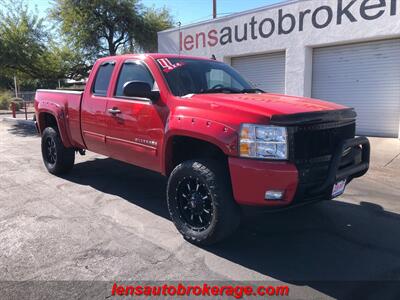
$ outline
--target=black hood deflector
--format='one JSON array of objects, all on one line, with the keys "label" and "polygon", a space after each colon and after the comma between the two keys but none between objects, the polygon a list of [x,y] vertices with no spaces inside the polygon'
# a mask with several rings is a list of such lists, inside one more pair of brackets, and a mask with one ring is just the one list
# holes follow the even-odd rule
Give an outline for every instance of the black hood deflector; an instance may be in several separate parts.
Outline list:
[{"label": "black hood deflector", "polygon": [[347,109],[335,110],[331,110],[312,112],[301,113],[285,115],[273,115],[270,120],[270,125],[289,126],[328,123],[334,122],[345,123],[350,123],[355,121],[357,115],[353,108],[345,108]]}]

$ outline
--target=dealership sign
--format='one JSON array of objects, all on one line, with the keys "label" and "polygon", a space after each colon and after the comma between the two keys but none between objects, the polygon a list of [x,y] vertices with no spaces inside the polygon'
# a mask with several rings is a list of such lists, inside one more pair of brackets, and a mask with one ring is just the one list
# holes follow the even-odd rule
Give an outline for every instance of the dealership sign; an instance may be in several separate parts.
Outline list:
[{"label": "dealership sign", "polygon": [[226,26],[218,30],[215,27],[207,31],[200,31],[195,33],[187,34],[180,32],[179,37],[180,50],[190,51],[194,49],[204,48],[243,42],[260,39],[266,39],[274,35],[288,35],[296,31],[301,32],[311,26],[316,29],[322,29],[332,25],[339,26],[344,22],[349,22],[354,23],[361,19],[369,21],[377,19],[383,16],[387,10],[390,16],[395,16],[397,12],[397,5],[400,1],[398,0],[352,0],[350,1],[338,0],[335,6],[322,5],[313,9],[304,9],[295,14],[287,12],[283,9],[279,9],[276,17],[259,17],[253,16],[249,17],[247,22],[242,23],[230,26]]}]

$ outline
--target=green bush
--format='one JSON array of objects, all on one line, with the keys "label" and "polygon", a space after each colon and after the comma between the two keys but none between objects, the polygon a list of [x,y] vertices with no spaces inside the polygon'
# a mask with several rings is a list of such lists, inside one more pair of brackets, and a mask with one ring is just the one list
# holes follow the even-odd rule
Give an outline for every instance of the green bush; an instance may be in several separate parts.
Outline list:
[{"label": "green bush", "polygon": [[9,91],[0,91],[0,109],[4,110],[8,110],[11,103],[12,95]]},{"label": "green bush", "polygon": [[3,110],[11,110],[11,103],[14,102],[16,107],[16,110],[20,110],[23,106],[23,99],[14,97],[12,95],[9,91],[0,91],[0,109]]}]

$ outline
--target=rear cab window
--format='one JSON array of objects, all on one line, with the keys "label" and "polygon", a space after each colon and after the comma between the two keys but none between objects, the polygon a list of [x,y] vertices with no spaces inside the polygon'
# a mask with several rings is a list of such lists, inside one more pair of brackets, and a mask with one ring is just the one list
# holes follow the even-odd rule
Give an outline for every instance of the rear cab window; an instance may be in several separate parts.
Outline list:
[{"label": "rear cab window", "polygon": [[92,91],[94,95],[99,96],[106,96],[112,74],[114,69],[115,63],[114,61],[108,61],[103,63],[102,63],[98,69]]}]

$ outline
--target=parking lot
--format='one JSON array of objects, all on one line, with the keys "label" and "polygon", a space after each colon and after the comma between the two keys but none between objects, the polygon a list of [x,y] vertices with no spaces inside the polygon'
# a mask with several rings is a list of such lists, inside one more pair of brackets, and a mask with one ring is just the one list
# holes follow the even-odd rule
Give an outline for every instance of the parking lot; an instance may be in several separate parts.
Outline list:
[{"label": "parking lot", "polygon": [[[118,280],[201,281],[225,281],[229,280],[286,282],[299,295],[311,295],[316,298],[348,296],[360,291],[361,283],[368,280],[377,281],[400,280],[400,140],[372,138],[371,169],[366,176],[351,183],[344,194],[336,200],[279,212],[269,213],[246,219],[238,232],[228,240],[216,246],[200,248],[185,242],[169,219],[165,198],[166,179],[151,172],[91,153],[76,157],[76,165],[71,173],[61,178],[48,174],[41,161],[40,140],[32,126],[0,121],[0,281],[63,280],[108,281]],[[340,290],[324,282],[347,281],[348,285]],[[382,292],[371,288],[368,295]]]}]

